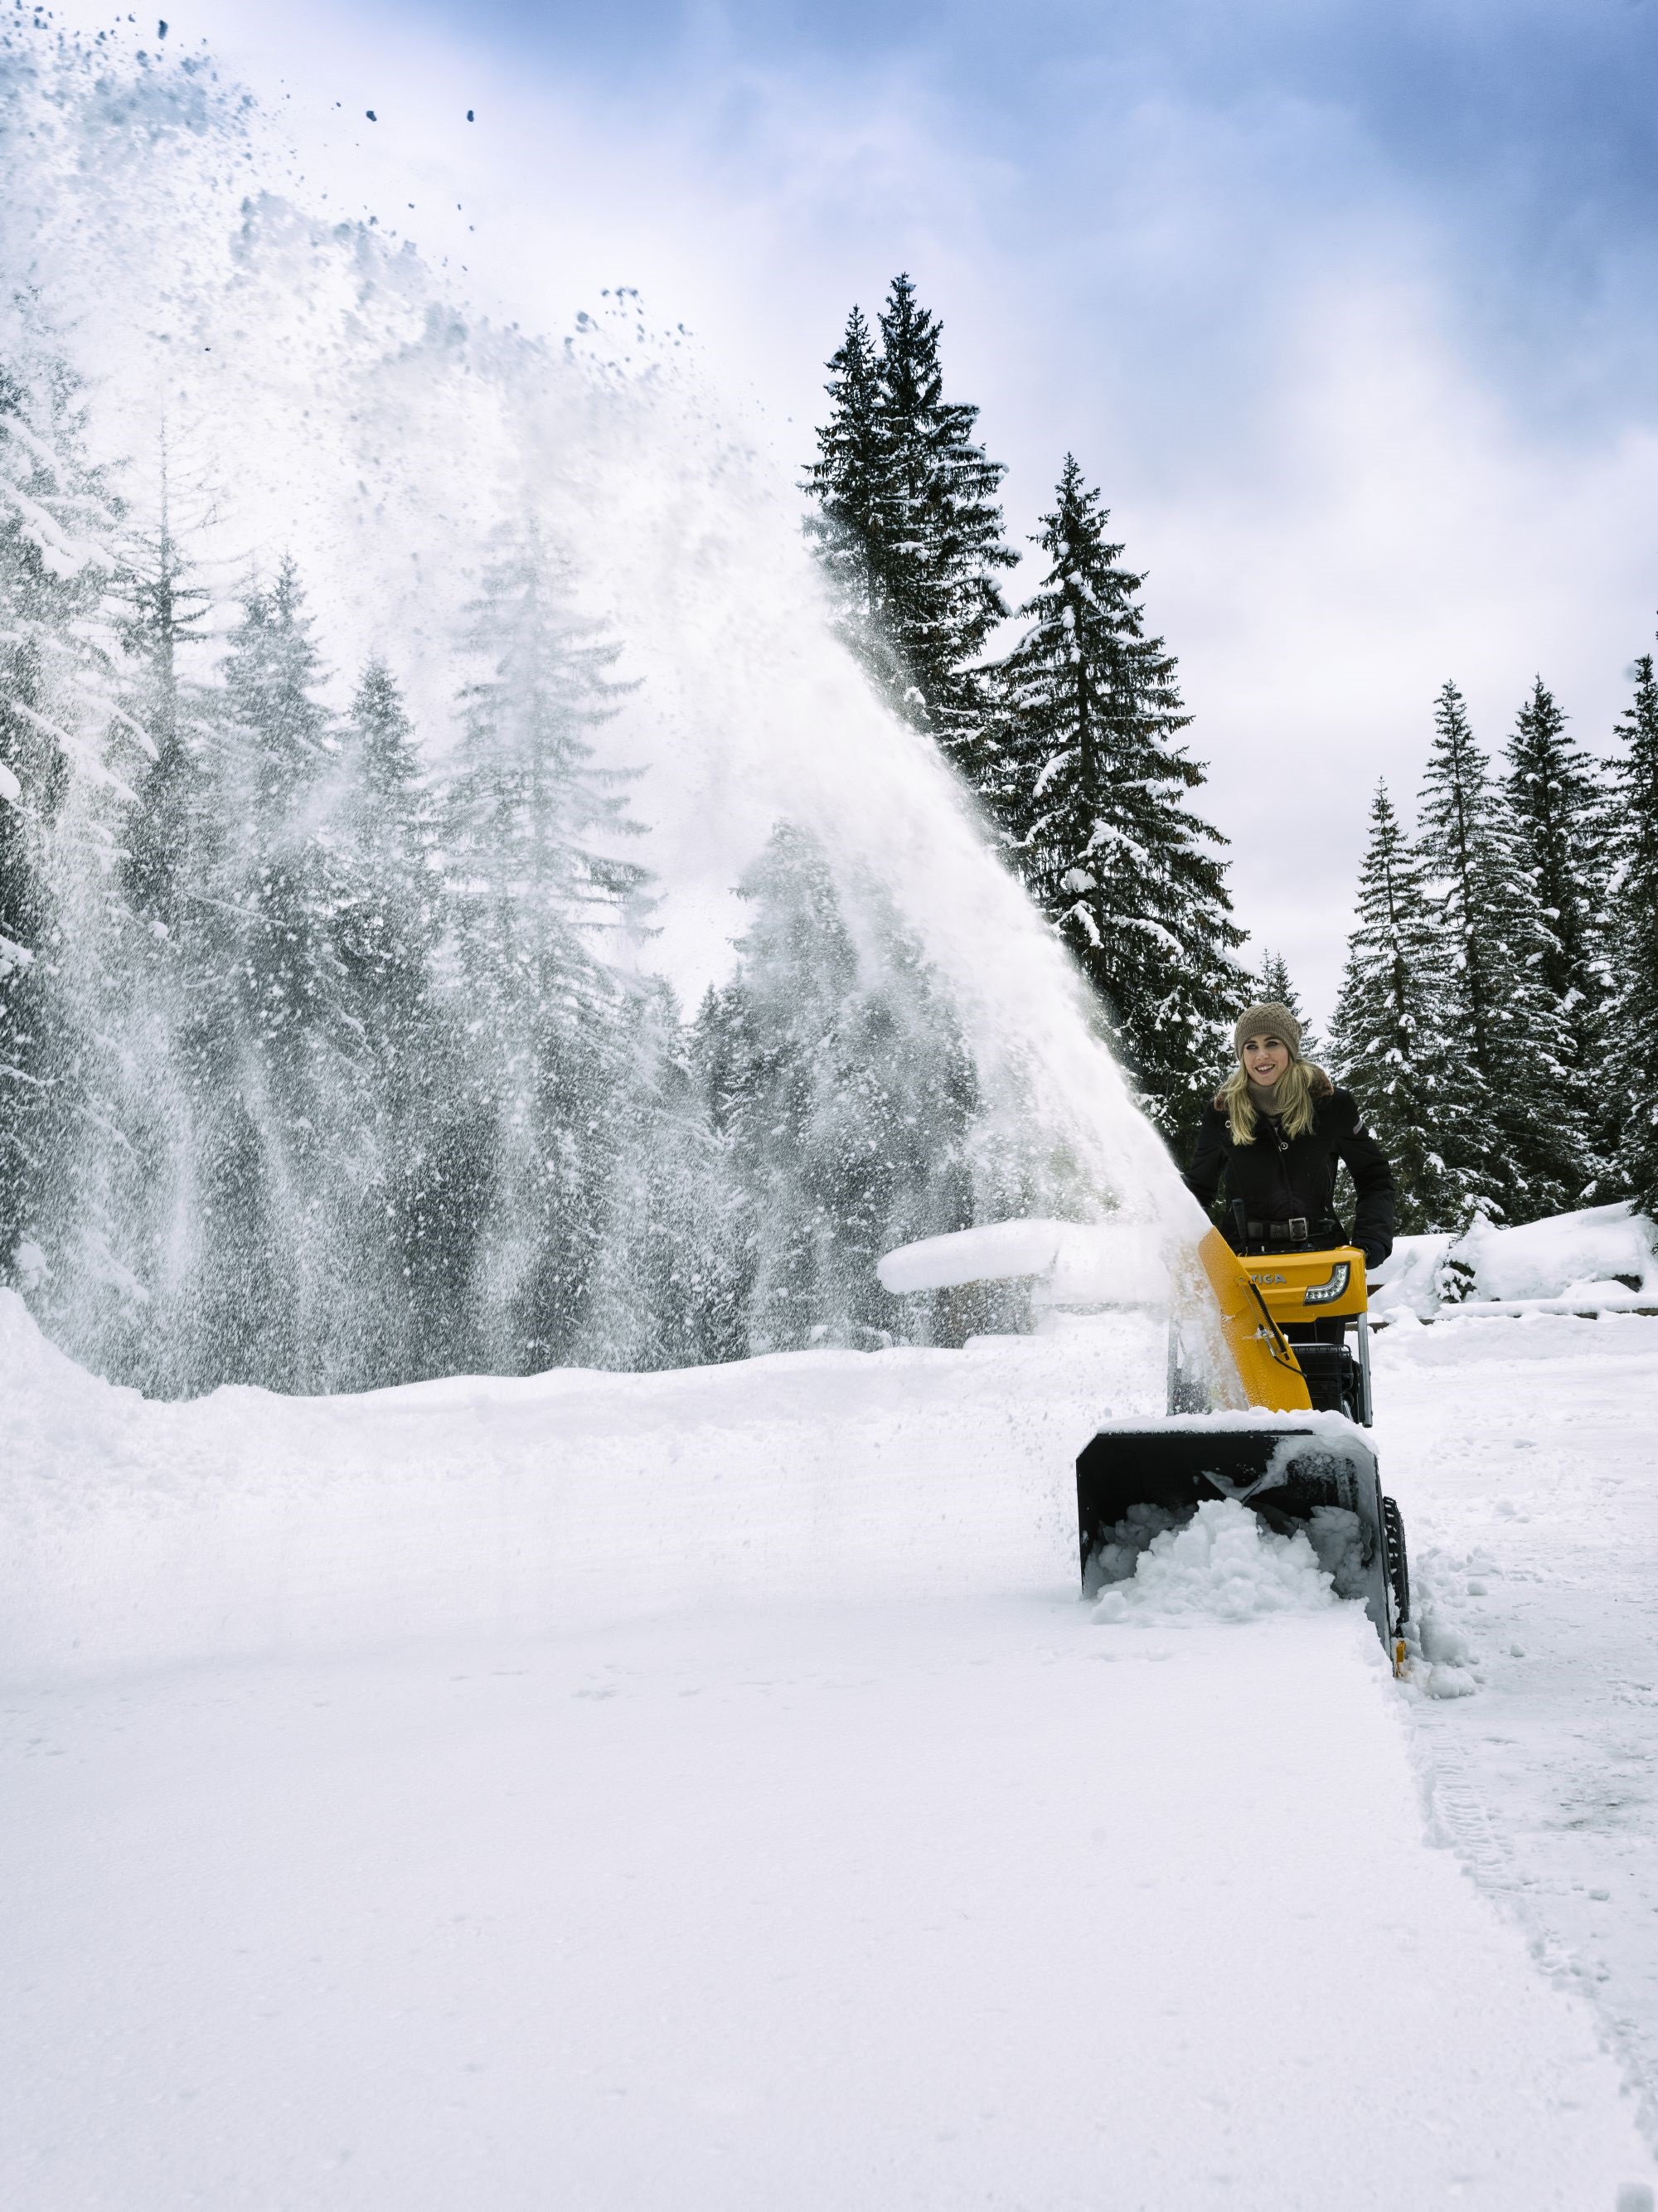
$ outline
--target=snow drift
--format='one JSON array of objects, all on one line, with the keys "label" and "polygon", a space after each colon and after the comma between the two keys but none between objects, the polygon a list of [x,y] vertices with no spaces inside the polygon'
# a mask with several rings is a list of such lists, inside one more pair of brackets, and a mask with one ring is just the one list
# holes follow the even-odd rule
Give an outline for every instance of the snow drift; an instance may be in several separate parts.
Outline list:
[{"label": "snow drift", "polygon": [[1048,1338],[978,1339],[963,1352],[805,1352],[644,1376],[562,1370],[525,1379],[452,1378],[347,1397],[298,1399],[232,1387],[187,1404],[155,1402],[88,1375],[46,1341],[15,1293],[0,1291],[0,1461],[10,1472],[0,1509],[0,1674],[13,1679],[96,1673],[238,1655],[349,1651],[467,1633],[544,1634],[696,1606],[1021,1587],[1075,1589],[1074,1454],[1103,1412],[1142,1416],[1160,1402],[1162,1333],[1151,1322],[1127,1315]]},{"label": "snow drift", "polygon": [[1461,1239],[1444,1233],[1400,1237],[1388,1261],[1371,1275],[1373,1311],[1382,1320],[1410,1312],[1428,1319],[1446,1305],[1448,1262],[1455,1262],[1467,1295],[1455,1302],[1464,1307],[1576,1299],[1609,1307],[1651,1302],[1658,1294],[1658,1228],[1626,1200],[1501,1228],[1480,1215]]}]

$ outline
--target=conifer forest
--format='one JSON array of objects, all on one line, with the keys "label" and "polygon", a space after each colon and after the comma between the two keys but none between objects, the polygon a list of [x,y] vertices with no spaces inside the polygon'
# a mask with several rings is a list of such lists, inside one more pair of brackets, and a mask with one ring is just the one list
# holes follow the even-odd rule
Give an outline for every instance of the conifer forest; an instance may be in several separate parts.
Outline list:
[{"label": "conifer forest", "polygon": [[[963,1304],[885,1293],[873,1262],[896,1244],[1042,1205],[1042,1165],[984,1142],[973,1060],[902,918],[853,927],[810,828],[781,820],[738,886],[744,922],[727,975],[688,1006],[650,969],[653,878],[629,848],[641,824],[633,775],[608,761],[604,733],[634,686],[625,628],[594,620],[572,580],[569,550],[531,520],[498,532],[456,637],[449,726],[418,727],[394,653],[343,672],[325,663],[301,544],[229,580],[201,554],[190,491],[133,499],[46,316],[23,300],[0,371],[0,1268],[61,1346],[112,1378],[172,1396],[234,1382],[324,1392],[453,1373],[678,1366],[809,1346],[955,1341]],[[947,376],[938,322],[902,275],[872,322],[854,309],[832,358],[816,450],[803,457],[803,517],[840,637],[881,698],[950,764],[993,845],[1087,983],[1095,1022],[1165,1141],[1182,1155],[1252,998],[1296,999],[1282,960],[1250,970],[1171,650],[1097,483],[1066,453],[1015,595],[998,465]],[[1540,675],[1496,741],[1474,731],[1455,682],[1422,708],[1433,742],[1412,820],[1376,788],[1339,1005],[1309,1054],[1357,1091],[1400,1177],[1402,1230],[1521,1221],[1623,1195],[1658,1206],[1658,678],[1646,653],[1609,750],[1589,751]]]}]

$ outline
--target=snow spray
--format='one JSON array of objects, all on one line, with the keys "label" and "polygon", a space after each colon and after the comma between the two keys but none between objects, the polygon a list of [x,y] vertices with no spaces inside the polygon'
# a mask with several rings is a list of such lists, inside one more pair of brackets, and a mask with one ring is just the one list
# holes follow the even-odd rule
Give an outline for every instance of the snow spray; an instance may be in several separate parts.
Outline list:
[{"label": "snow spray", "polygon": [[873,882],[919,944],[974,1059],[989,1138],[1042,1150],[1047,1212],[1147,1223],[1169,1242],[1177,1268],[1204,1224],[1090,1018],[1084,985],[991,847],[973,802],[930,742],[891,715],[832,631],[820,577],[802,535],[799,492],[704,378],[674,333],[656,333],[625,292],[551,338],[475,313],[462,283],[373,222],[337,217],[321,179],[302,184],[276,124],[205,54],[142,51],[136,32],[84,39],[21,27],[0,46],[0,252],[9,287],[32,286],[90,382],[99,447],[141,457],[158,451],[161,428],[215,493],[215,532],[229,597],[241,573],[301,547],[320,637],[336,669],[379,651],[398,667],[424,742],[441,749],[454,725],[456,618],[475,585],[492,530],[527,516],[570,550],[585,602],[623,640],[634,690],[604,738],[616,763],[636,766],[665,913],[732,881],[780,818],[809,828],[825,851],[854,935]]}]

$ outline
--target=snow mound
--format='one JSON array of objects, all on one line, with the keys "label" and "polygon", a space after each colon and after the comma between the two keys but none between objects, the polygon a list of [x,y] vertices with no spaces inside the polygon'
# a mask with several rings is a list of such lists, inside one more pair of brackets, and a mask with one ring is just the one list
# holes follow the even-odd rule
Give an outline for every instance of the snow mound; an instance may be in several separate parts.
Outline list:
[{"label": "snow mound", "polygon": [[1481,1214],[1460,1239],[1443,1233],[1399,1237],[1388,1260],[1370,1275],[1372,1311],[1378,1318],[1434,1317],[1445,1304],[1447,1267],[1454,1265],[1462,1279],[1461,1299],[1477,1310],[1483,1304],[1511,1304],[1578,1297],[1602,1304],[1633,1304],[1658,1293],[1658,1228],[1628,1201],[1619,1201],[1509,1227],[1499,1227]]},{"label": "snow mound", "polygon": [[1577,1291],[1644,1289],[1655,1273],[1653,1224],[1624,1200],[1500,1230],[1482,1216],[1476,1218],[1458,1247],[1473,1266],[1480,1297],[1503,1301],[1563,1297]]},{"label": "snow mound", "polygon": [[1103,1622],[1161,1621],[1196,1615],[1226,1622],[1243,1622],[1272,1614],[1321,1612],[1337,1601],[1333,1568],[1345,1567],[1347,1552],[1357,1543],[1356,1517],[1333,1509],[1323,1512],[1314,1534],[1278,1535],[1246,1506],[1229,1499],[1204,1502],[1182,1526],[1151,1529],[1149,1517],[1157,1509],[1141,1509],[1139,1522],[1121,1523],[1112,1531],[1111,1565],[1121,1570],[1130,1553],[1136,1554],[1131,1577],[1109,1583],[1096,1601],[1094,1618]]}]

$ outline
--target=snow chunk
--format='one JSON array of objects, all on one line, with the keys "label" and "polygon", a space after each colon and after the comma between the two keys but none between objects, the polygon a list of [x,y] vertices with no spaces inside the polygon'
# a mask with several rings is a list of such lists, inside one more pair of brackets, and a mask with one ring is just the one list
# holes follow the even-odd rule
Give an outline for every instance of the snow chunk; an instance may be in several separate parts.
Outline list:
[{"label": "snow chunk", "polygon": [[1018,1279],[1047,1274],[1055,1262],[1060,1235],[1068,1225],[1052,1220],[1011,1220],[918,1240],[885,1255],[878,1263],[878,1275],[884,1289],[895,1295],[952,1287],[979,1280]]},{"label": "snow chunk", "polygon": [[45,1253],[37,1243],[24,1237],[15,1246],[12,1257],[12,1267],[27,1289],[33,1289],[52,1273]]},{"label": "snow chunk", "polygon": [[1164,1303],[1170,1291],[1168,1264],[1158,1233],[1145,1224],[1127,1223],[1087,1224],[1022,1218],[915,1241],[886,1255],[877,1264],[882,1287],[895,1295],[952,1287],[976,1281],[1033,1279],[1039,1285],[1039,1302],[1047,1304],[1149,1304]]},{"label": "snow chunk", "polygon": [[[1320,1613],[1337,1601],[1333,1580],[1306,1534],[1278,1535],[1247,1507],[1226,1498],[1205,1502],[1182,1527],[1151,1533],[1129,1579],[1116,1581],[1103,1590],[1095,1607],[1095,1618],[1103,1622],[1158,1622],[1196,1614],[1226,1622],[1243,1622],[1272,1614]],[[1332,1528],[1320,1534],[1339,1559],[1345,1540],[1357,1534]],[[1122,1550],[1138,1550],[1138,1527],[1123,1537]],[[1128,1523],[1112,1530],[1114,1553]]]}]

